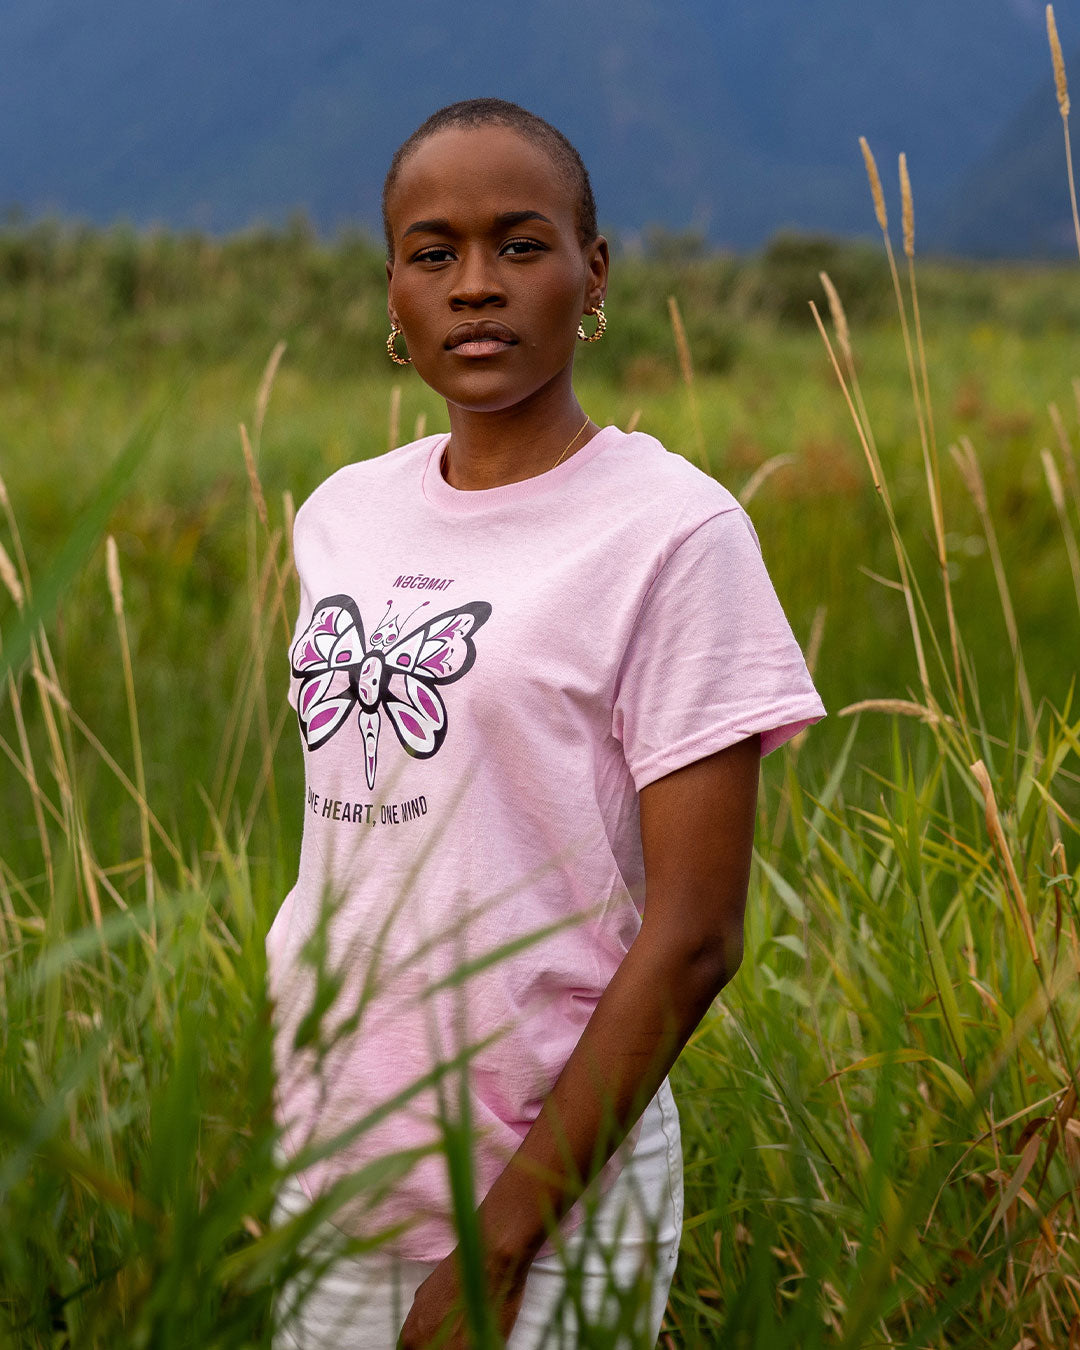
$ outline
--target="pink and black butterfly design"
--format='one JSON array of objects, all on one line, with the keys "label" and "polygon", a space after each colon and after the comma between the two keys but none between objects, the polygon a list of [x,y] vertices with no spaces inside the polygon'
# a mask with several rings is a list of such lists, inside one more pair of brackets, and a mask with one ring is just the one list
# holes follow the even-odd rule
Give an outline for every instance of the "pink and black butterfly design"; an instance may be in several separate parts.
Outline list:
[{"label": "pink and black butterfly design", "polygon": [[295,640],[290,653],[292,671],[301,681],[298,697],[299,724],[309,750],[320,748],[344,725],[353,708],[359,704],[358,722],[363,739],[367,787],[374,788],[381,714],[384,709],[404,750],[418,759],[436,754],[447,733],[447,714],[438,686],[455,682],[467,673],[477,657],[473,636],[491,615],[488,602],[472,602],[439,614],[400,638],[400,628],[410,620],[391,616],[392,602],[371,637],[367,640],[358,607],[350,596],[341,594],[318,601],[306,630]]}]

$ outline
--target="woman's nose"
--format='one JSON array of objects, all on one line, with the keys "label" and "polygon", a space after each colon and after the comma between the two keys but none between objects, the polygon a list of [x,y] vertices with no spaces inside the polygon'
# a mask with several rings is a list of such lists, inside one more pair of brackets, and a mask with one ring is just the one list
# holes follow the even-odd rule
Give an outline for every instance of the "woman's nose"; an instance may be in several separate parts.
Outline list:
[{"label": "woman's nose", "polygon": [[484,250],[472,249],[465,252],[462,256],[450,297],[451,306],[456,308],[505,303],[505,292],[498,280],[493,260]]}]

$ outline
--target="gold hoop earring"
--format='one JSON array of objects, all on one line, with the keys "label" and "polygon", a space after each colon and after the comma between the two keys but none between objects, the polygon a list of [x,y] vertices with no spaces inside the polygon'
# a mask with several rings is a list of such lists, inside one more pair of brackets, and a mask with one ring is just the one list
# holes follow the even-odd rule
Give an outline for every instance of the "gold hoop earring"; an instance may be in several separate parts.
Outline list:
[{"label": "gold hoop earring", "polygon": [[411,364],[411,357],[400,357],[395,348],[395,338],[403,332],[396,324],[392,324],[386,345],[388,354],[390,358],[395,364],[402,365],[407,365]]},{"label": "gold hoop earring", "polygon": [[598,305],[586,312],[596,317],[597,323],[596,327],[591,335],[586,335],[583,325],[579,323],[577,334],[579,340],[587,342],[597,342],[603,337],[607,323],[603,307],[605,302],[601,300]]}]

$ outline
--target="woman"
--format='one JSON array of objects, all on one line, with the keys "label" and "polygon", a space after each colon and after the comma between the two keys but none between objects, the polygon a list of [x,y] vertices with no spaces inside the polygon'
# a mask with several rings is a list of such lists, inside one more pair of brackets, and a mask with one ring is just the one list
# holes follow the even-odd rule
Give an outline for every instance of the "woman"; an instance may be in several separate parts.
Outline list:
[{"label": "woman", "polygon": [[[299,877],[267,937],[285,1154],[344,1135],[342,1146],[305,1166],[281,1205],[297,1211],[344,1176],[413,1149],[381,1194],[335,1191],[331,1232],[363,1239],[393,1229],[379,1252],[339,1262],[282,1336],[282,1345],[426,1346],[451,1327],[449,1346],[466,1346],[447,1159],[433,1148],[462,1120],[470,1129],[488,1300],[511,1349],[578,1342],[566,1267],[583,1267],[578,1302],[593,1316],[607,1282],[626,1294],[652,1279],[638,1332],[657,1339],[683,1223],[679,1124],[666,1073],[740,959],[760,756],[825,714],[766,573],[750,521],[727,490],[648,436],[594,425],[577,401],[571,379],[577,342],[601,337],[609,258],[580,156],[552,126],[513,104],[488,99],[455,104],[430,117],[395,154],[384,190],[391,353],[445,397],[451,429],[335,473],[299,510],[293,542],[302,591],[290,686],[305,746],[307,801]],[[328,973],[316,979],[309,961],[321,953]],[[322,1010],[322,1039],[314,1035],[311,1006]]]}]

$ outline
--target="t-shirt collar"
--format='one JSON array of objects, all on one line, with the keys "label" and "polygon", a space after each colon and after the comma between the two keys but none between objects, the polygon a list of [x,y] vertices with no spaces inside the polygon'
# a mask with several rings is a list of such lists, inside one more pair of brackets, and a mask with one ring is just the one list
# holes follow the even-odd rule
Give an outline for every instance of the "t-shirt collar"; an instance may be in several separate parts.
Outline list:
[{"label": "t-shirt collar", "polygon": [[529,478],[487,489],[465,490],[452,487],[442,476],[440,465],[441,456],[450,439],[449,433],[434,437],[423,470],[422,484],[424,496],[434,505],[442,509],[460,514],[488,511],[531,499],[559,488],[621,435],[620,428],[608,424],[579,450],[554,468]]}]

